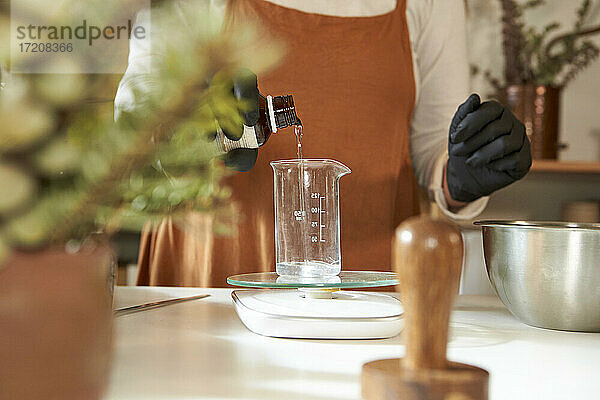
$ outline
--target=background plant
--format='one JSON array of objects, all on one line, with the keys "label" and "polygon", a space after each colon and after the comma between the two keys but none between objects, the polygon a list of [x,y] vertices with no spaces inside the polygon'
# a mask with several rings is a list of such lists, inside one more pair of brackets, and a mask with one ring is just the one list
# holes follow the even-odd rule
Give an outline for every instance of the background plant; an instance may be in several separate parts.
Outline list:
[{"label": "background plant", "polygon": [[[548,85],[564,87],[581,71],[587,67],[600,53],[598,47],[586,37],[600,32],[600,26],[587,27],[586,23],[592,7],[592,0],[583,0],[576,12],[577,18],[570,32],[555,34],[562,26],[557,22],[551,22],[540,29],[525,24],[523,15],[525,11],[545,4],[545,0],[530,0],[520,4],[514,0],[499,0],[502,10],[502,32],[503,38],[502,45],[505,59],[504,78],[500,79],[492,75],[490,71],[484,71],[484,76],[497,91],[506,85],[531,84]],[[473,66],[473,72],[479,72],[477,67]]]},{"label": "background plant", "polygon": [[[156,4],[152,12],[152,25],[161,28],[161,35],[153,36],[152,47],[154,56],[151,72],[134,76],[127,83],[133,90],[136,108],[123,112],[118,124],[113,123],[112,107],[99,107],[96,101],[98,94],[116,82],[113,75],[11,75],[9,79],[5,70],[2,77],[6,84],[0,94],[0,263],[12,249],[38,249],[50,244],[76,243],[93,232],[111,232],[124,225],[131,229],[140,229],[144,222],[170,216],[181,216],[191,211],[219,212],[227,202],[229,190],[221,184],[225,171],[219,162],[211,158],[214,144],[208,138],[215,129],[214,109],[237,121],[245,105],[238,102],[227,88],[227,82],[243,66],[259,73],[276,59],[277,51],[251,45],[257,41],[255,31],[248,26],[222,31],[222,21],[209,12],[205,1],[187,5],[183,13],[175,1]],[[113,10],[107,5],[112,3],[94,0],[85,2],[85,7],[96,7],[108,20],[127,2],[118,2]],[[82,2],[64,1],[64,21],[69,22],[69,3],[74,7]],[[9,20],[4,7],[0,27],[5,31]],[[8,52],[0,53],[0,64],[8,65]],[[71,63],[83,63],[87,61],[70,58]],[[60,24],[60,16],[55,16],[55,23]]]}]

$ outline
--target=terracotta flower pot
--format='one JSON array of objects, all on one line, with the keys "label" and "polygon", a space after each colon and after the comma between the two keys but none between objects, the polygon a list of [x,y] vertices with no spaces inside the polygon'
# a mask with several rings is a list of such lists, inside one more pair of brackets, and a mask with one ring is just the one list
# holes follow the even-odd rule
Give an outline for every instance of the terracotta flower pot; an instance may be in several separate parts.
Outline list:
[{"label": "terracotta flower pot", "polygon": [[532,85],[510,85],[506,87],[497,94],[500,101],[510,107],[516,117],[525,124],[527,134],[531,143],[531,150],[533,159],[556,159],[560,147],[558,141],[560,88],[550,86]]},{"label": "terracotta flower pot", "polygon": [[91,250],[83,250],[75,254],[68,254],[61,250],[53,249],[29,254],[21,253],[13,254],[0,268],[0,399],[92,400],[101,398],[108,379],[112,334],[112,287],[108,284],[114,257],[109,247],[98,247]]}]

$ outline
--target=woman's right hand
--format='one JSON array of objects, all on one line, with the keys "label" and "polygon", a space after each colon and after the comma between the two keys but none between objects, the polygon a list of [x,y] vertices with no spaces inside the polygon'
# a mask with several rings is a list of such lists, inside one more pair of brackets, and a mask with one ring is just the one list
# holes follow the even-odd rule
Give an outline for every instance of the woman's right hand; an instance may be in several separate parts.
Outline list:
[{"label": "woman's right hand", "polygon": [[[257,76],[249,70],[243,69],[238,73],[234,79],[225,83],[227,90],[231,90],[238,101],[238,111],[243,120],[231,117],[236,114],[230,110],[222,110],[217,107],[213,107],[213,111],[217,120],[219,126],[228,139],[236,141],[240,139],[244,130],[242,125],[253,126],[258,123],[259,115],[259,92],[257,82]],[[226,166],[234,170],[245,172],[251,170],[255,164],[258,154],[258,149],[237,148],[227,153],[222,157]]]}]

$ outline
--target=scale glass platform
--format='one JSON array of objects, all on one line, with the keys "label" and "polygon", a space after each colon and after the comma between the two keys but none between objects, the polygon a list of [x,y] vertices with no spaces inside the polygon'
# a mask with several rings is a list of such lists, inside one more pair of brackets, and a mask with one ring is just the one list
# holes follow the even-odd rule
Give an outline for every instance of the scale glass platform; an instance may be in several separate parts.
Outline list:
[{"label": "scale glass platform", "polygon": [[239,317],[246,327],[253,332],[266,336],[288,338],[323,339],[372,339],[393,337],[400,333],[404,325],[402,304],[394,297],[384,294],[341,290],[352,288],[368,288],[397,285],[396,273],[385,272],[342,271],[339,275],[319,278],[291,277],[280,276],[274,272],[254,273],[231,276],[226,280],[229,284],[242,287],[261,288],[261,290],[235,290],[232,294],[233,301]]}]

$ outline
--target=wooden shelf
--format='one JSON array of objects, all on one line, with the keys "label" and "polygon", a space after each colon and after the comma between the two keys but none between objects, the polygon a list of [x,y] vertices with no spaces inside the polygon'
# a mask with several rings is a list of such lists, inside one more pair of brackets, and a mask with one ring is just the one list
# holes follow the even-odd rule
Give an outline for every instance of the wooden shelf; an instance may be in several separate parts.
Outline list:
[{"label": "wooden shelf", "polygon": [[600,162],[572,161],[542,160],[534,160],[532,166],[531,171],[534,172],[568,173],[587,174],[600,174]]}]

